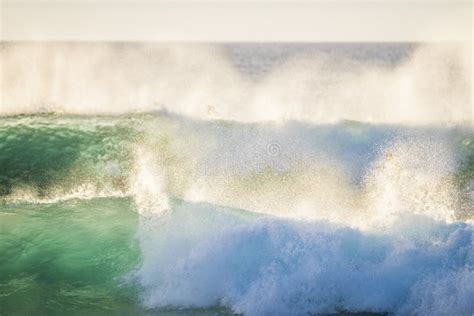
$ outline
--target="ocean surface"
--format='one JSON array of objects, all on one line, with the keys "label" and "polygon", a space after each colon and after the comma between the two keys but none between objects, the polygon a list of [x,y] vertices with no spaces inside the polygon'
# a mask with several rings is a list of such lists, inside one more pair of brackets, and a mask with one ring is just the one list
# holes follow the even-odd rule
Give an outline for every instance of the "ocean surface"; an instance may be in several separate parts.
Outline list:
[{"label": "ocean surface", "polygon": [[0,48],[1,73],[0,134],[0,315],[474,315],[474,136],[470,60],[463,45],[405,44],[251,44],[1,43]]}]

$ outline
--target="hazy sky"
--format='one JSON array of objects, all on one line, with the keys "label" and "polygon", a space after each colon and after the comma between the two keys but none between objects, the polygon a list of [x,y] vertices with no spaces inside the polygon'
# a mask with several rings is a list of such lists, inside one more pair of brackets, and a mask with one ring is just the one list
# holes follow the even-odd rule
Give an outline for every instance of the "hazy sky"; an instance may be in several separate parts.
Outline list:
[{"label": "hazy sky", "polygon": [[444,0],[404,1],[397,0],[364,2],[351,0],[280,2],[270,0],[250,1],[231,1],[207,2],[191,0],[165,1],[141,0],[137,1],[95,0],[78,1],[72,0],[53,0],[47,1],[21,0],[1,0],[1,21],[0,40],[80,40],[159,41],[423,41],[472,40],[473,3],[469,1],[460,2]]}]

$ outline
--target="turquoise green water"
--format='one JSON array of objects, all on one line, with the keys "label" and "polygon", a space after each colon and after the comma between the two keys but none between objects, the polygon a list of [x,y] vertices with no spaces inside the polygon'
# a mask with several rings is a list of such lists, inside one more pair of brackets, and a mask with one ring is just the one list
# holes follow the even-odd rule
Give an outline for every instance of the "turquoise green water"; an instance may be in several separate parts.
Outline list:
[{"label": "turquoise green water", "polygon": [[140,253],[134,236],[137,226],[137,215],[128,199],[94,199],[87,201],[72,201],[48,205],[5,205],[0,207],[0,252],[2,256],[0,260],[0,309],[4,312],[47,314],[53,311],[64,311],[99,310],[110,311],[126,309],[137,305],[136,296],[136,289],[124,280],[124,275],[140,262]]},{"label": "turquoise green water", "polygon": [[[57,118],[48,115],[35,117],[20,117],[4,118],[0,120],[0,196],[9,195],[14,187],[28,186],[33,187],[40,197],[48,196],[50,189],[59,185],[65,190],[74,188],[81,184],[93,181],[97,187],[106,187],[109,183],[112,176],[119,176],[129,170],[130,160],[128,146],[137,136],[137,131],[132,128],[130,120],[126,119],[97,120],[82,118]],[[107,173],[107,166],[114,166],[116,174]]]}]

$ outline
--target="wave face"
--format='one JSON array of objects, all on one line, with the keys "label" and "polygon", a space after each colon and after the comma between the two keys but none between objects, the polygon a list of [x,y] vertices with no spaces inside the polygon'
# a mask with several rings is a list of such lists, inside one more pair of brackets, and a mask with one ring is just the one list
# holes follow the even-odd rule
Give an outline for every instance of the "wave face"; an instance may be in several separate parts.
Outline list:
[{"label": "wave face", "polygon": [[[3,43],[0,53],[3,66],[0,135],[0,314],[82,314],[257,315],[291,315],[365,313],[405,315],[473,315],[474,307],[474,131],[469,113],[469,95],[462,48],[427,45],[223,45],[219,46],[59,43]],[[82,60],[65,68],[65,58]]]},{"label": "wave face", "polygon": [[123,276],[140,263],[140,250],[133,238],[137,223],[137,217],[128,200],[111,198],[82,201],[74,200],[51,204],[13,204],[0,206],[0,252],[2,256],[0,260],[0,308],[4,314],[48,314],[74,313],[78,311],[123,311],[128,314],[134,313],[136,302],[135,287],[124,283]]}]

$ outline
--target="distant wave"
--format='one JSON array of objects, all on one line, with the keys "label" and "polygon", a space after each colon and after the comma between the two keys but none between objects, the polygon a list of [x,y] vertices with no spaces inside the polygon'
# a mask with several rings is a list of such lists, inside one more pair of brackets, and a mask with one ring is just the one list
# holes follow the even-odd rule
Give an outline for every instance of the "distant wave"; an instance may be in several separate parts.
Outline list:
[{"label": "distant wave", "polygon": [[[358,46],[350,50],[344,45],[331,49],[307,49],[298,54],[282,54],[281,47],[276,45],[273,51],[269,45],[263,53],[257,45],[253,50],[240,45],[232,46],[230,52],[220,45],[65,43],[2,43],[0,54],[2,69],[0,73],[0,87],[2,94],[0,115],[48,112],[76,114],[114,114],[163,110],[202,119],[218,119],[251,122],[278,120],[297,120],[327,123],[342,120],[355,120],[364,122],[421,124],[442,123],[473,124],[471,91],[472,83],[470,46],[459,44],[439,45],[429,44],[406,48],[408,56],[394,61],[393,52],[397,48],[389,46],[378,51],[378,55]],[[248,75],[264,67],[259,76]],[[351,50],[352,54],[337,53]]]}]

